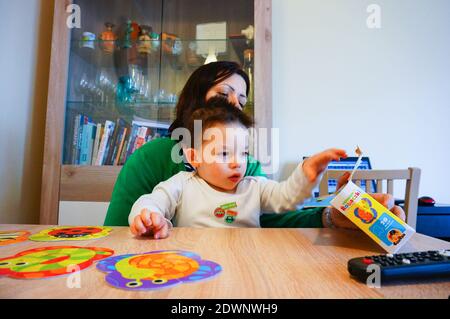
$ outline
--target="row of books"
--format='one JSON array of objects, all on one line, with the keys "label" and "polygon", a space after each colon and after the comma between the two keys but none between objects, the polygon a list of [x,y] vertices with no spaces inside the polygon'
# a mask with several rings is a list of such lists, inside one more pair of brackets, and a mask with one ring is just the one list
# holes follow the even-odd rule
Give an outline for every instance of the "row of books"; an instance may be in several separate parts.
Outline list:
[{"label": "row of books", "polygon": [[70,158],[70,163],[74,165],[92,165],[96,166],[107,165],[123,165],[129,157],[138,149],[147,142],[155,138],[166,135],[168,130],[169,125],[152,121],[139,119],[132,121],[131,125],[121,118],[115,122],[108,120],[103,123],[96,123],[88,116],[81,114],[75,116],[73,124],[73,134]]}]

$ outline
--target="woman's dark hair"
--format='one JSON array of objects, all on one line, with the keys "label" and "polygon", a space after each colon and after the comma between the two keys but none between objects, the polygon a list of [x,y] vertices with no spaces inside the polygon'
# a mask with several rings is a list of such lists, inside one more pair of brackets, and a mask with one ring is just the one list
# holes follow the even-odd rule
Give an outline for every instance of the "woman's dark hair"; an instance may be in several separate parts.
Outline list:
[{"label": "woman's dark hair", "polygon": [[246,94],[248,95],[250,87],[250,83],[248,75],[244,72],[238,63],[229,61],[219,61],[204,65],[195,70],[186,83],[180,95],[176,108],[176,118],[169,129],[169,133],[173,132],[176,128],[185,127],[184,123],[188,120],[193,112],[197,109],[203,107],[206,103],[206,94],[212,87],[235,74],[240,75],[244,80],[246,84]]}]

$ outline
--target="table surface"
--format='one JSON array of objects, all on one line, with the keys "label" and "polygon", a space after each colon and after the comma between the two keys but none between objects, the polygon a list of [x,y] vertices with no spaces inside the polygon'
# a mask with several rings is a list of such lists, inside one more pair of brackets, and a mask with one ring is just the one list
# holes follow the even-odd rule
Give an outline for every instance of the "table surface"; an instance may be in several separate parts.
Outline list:
[{"label": "table surface", "polygon": [[[6,277],[0,279],[0,298],[190,298],[194,299],[201,298],[339,298],[448,298],[450,294],[450,280],[437,278],[419,282],[411,281],[384,285],[380,288],[370,288],[350,277],[347,268],[347,262],[350,258],[383,253],[379,247],[360,231],[323,229],[220,229],[175,228],[169,238],[162,240],[140,239],[134,238],[127,227],[115,227],[108,237],[88,241],[41,242],[26,241],[21,243],[0,247],[0,257],[7,257],[24,250],[46,246],[60,246],[67,245],[103,247],[113,249],[116,255],[130,253],[140,253],[159,250],[185,250],[197,253],[204,259],[214,261],[220,264],[223,270],[217,277],[201,282],[183,284],[170,288],[142,292],[126,291],[109,286],[104,279],[105,274],[92,266],[80,272],[81,288],[68,288],[67,282],[70,277],[64,276],[42,279],[25,280]],[[401,252],[408,252],[420,250],[450,249],[450,243],[416,233],[411,240],[402,248]],[[32,225],[0,225],[0,230],[28,230],[33,233],[52,226]]]}]

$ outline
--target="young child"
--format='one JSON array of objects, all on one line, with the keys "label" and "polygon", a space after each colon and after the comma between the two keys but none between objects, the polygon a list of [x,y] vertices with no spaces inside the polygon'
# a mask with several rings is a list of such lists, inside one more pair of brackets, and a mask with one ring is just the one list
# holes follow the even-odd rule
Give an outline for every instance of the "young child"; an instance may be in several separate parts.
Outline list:
[{"label": "young child", "polygon": [[[264,211],[278,213],[294,209],[306,199],[311,197],[312,191],[319,181],[319,177],[331,160],[337,160],[347,156],[344,150],[331,149],[310,157],[297,167],[287,180],[279,183],[263,177],[244,176],[247,168],[249,128],[253,125],[252,119],[224,99],[212,99],[205,108],[199,109],[192,114],[188,127],[191,138],[183,141],[183,149],[187,160],[195,168],[195,172],[181,172],[156,186],[151,194],[141,196],[134,204],[129,215],[129,223],[133,234],[141,236],[148,235],[157,239],[167,237],[172,227],[171,219],[178,227],[259,227],[259,217]],[[200,120],[202,124],[201,133],[194,130],[195,121]]]}]

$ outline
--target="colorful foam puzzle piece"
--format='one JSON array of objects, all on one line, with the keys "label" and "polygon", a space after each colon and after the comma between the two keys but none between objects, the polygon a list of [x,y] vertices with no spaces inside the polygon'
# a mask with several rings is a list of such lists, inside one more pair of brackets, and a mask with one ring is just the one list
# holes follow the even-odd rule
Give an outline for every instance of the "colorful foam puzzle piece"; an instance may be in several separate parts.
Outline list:
[{"label": "colorful foam puzzle piece", "polygon": [[129,290],[145,290],[158,289],[170,287],[183,283],[195,282],[213,277],[221,272],[222,268],[219,264],[206,260],[202,260],[200,256],[191,252],[175,250],[168,250],[164,251],[156,251],[139,254],[130,254],[115,256],[101,261],[96,265],[97,269],[107,273],[105,280],[114,287]]},{"label": "colorful foam puzzle piece", "polygon": [[91,247],[63,246],[55,246],[51,247],[43,247],[24,251],[12,256],[4,258],[0,258],[0,276],[6,276],[19,279],[31,279],[51,277],[72,273],[74,269],[82,270],[92,265],[96,261],[109,257],[114,254],[113,250],[107,248]]},{"label": "colorful foam puzzle piece", "polygon": [[43,230],[36,234],[31,235],[29,239],[33,241],[47,242],[56,241],[75,241],[88,240],[95,239],[103,237],[108,236],[112,229],[112,228],[100,226],[84,226],[80,227],[56,227],[48,229]]},{"label": "colorful foam puzzle piece", "polygon": [[9,230],[7,231],[0,231],[0,246],[4,246],[21,242],[26,241],[31,233],[27,231],[21,230]]}]

